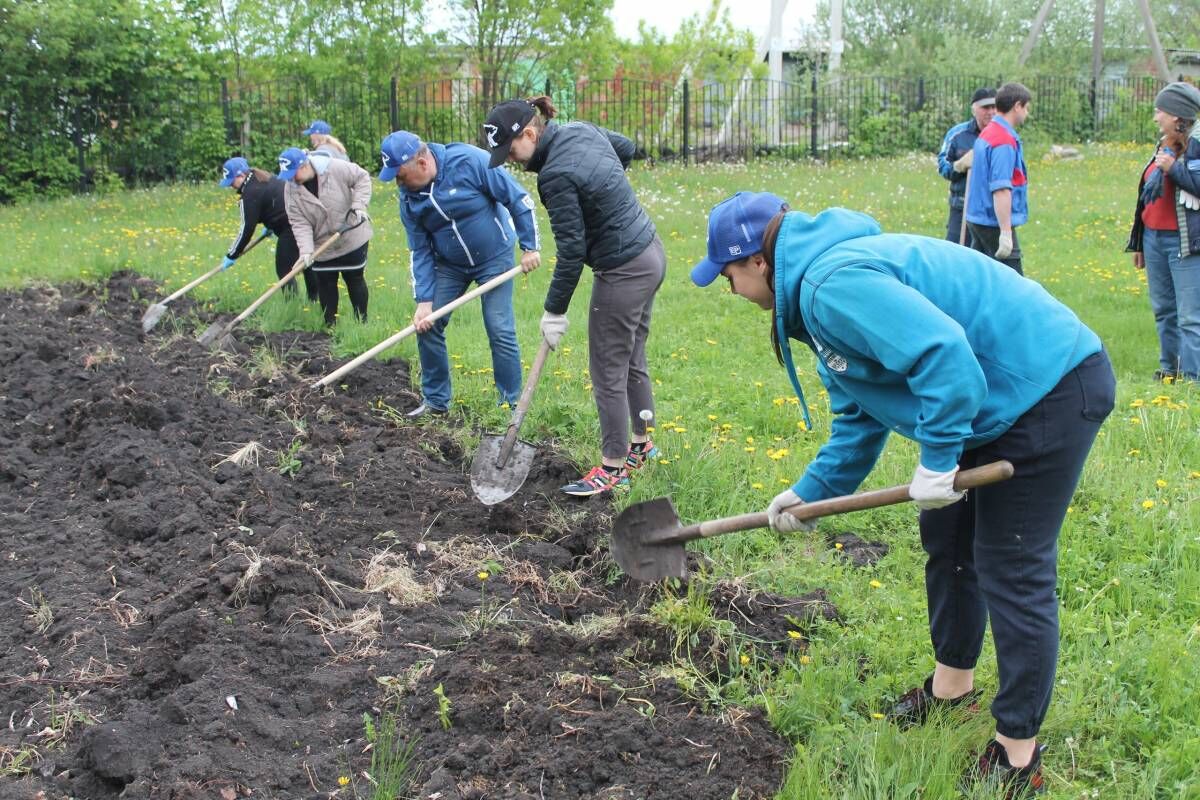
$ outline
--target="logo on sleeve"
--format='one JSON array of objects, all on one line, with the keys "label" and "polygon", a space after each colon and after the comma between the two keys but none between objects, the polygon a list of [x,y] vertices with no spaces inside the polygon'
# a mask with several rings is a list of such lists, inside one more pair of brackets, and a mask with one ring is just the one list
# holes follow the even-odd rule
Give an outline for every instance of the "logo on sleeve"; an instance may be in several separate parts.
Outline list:
[{"label": "logo on sleeve", "polygon": [[845,373],[848,367],[848,362],[846,358],[840,354],[827,348],[818,340],[814,338],[813,340],[819,356],[825,364],[827,368],[837,373]]}]

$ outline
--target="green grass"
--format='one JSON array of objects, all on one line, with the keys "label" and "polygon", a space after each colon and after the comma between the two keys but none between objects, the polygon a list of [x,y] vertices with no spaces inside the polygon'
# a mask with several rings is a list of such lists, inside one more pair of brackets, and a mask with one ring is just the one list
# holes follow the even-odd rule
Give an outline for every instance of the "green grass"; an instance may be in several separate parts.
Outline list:
[{"label": "green grass", "polygon": [[[1062,535],[1059,583],[1063,629],[1058,686],[1041,738],[1051,746],[1046,755],[1052,797],[1200,798],[1200,505],[1200,394],[1196,387],[1153,384],[1157,344],[1143,279],[1123,252],[1145,147],[1086,147],[1084,161],[1049,163],[1033,153],[1031,173],[1032,222],[1021,231],[1027,273],[1076,310],[1106,341],[1119,375],[1118,405],[1094,449]],[[773,190],[807,211],[837,204],[870,212],[889,230],[940,235],[945,226],[945,185],[926,156],[897,159],[818,165],[769,161],[734,165],[636,167],[630,176],[668,248],[668,276],[656,304],[648,356],[655,384],[662,460],[634,483],[631,501],[671,493],[686,522],[762,509],[776,492],[796,478],[828,434],[829,411],[807,355],[796,353],[818,429],[803,433],[787,378],[771,357],[767,316],[723,289],[699,290],[688,282],[688,269],[704,252],[705,212],[735,189]],[[869,570],[853,569],[832,558],[815,534],[782,538],[765,531],[722,537],[704,544],[722,576],[753,574],[753,584],[787,594],[825,587],[846,621],[813,628],[811,648],[783,671],[720,690],[731,700],[751,695],[798,747],[781,798],[951,797],[964,760],[988,738],[990,718],[949,721],[901,734],[873,716],[884,700],[920,680],[932,667],[924,610],[923,563],[913,510],[905,505],[825,521],[821,530],[848,530],[891,544],[891,554]],[[213,186],[182,186],[0,209],[7,258],[0,265],[0,285],[99,278],[118,268],[135,269],[177,287],[217,262],[236,229],[234,195]],[[555,440],[585,464],[597,458],[598,428],[588,386],[585,330],[590,277],[586,271],[570,313],[573,326],[550,362],[526,424],[530,437]],[[407,254],[392,189],[377,184],[370,266],[371,323],[353,323],[346,300],[332,347],[348,358],[408,324],[412,309]],[[457,312],[447,334],[454,364],[455,402],[482,427],[501,428],[478,303]],[[194,293],[223,311],[241,310],[274,276],[268,246]],[[553,262],[516,283],[515,302],[526,363],[536,350],[538,319]],[[271,329],[320,327],[319,308],[279,298],[248,323]],[[906,482],[917,449],[895,436],[864,489]],[[992,691],[996,683],[990,645],[980,663],[979,684]],[[389,354],[415,361],[415,343],[408,339]]]}]

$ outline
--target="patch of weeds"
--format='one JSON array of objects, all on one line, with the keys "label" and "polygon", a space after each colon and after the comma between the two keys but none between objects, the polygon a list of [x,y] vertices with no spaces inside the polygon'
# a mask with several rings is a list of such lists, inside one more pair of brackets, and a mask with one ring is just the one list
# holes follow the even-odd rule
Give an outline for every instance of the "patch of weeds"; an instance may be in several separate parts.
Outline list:
[{"label": "patch of weeds", "polygon": [[452,726],[451,714],[452,706],[452,701],[446,696],[443,686],[440,682],[433,690],[434,695],[437,697],[438,703],[437,715],[444,730],[449,730]]},{"label": "patch of weeds", "polygon": [[41,756],[37,749],[29,746],[19,748],[8,746],[0,746],[0,777],[18,777],[32,772],[35,767],[41,762]]},{"label": "patch of weeds", "polygon": [[303,468],[303,462],[297,457],[304,446],[304,439],[297,435],[292,441],[286,450],[278,450],[276,469],[280,475],[293,477]]},{"label": "patch of weeds", "polygon": [[387,595],[390,603],[404,607],[416,606],[432,601],[440,589],[436,581],[434,586],[427,586],[418,581],[413,570],[404,555],[386,549],[373,556],[367,565],[364,578],[364,591],[371,593],[383,593]]},{"label": "patch of weeds", "polygon": [[279,379],[285,372],[284,356],[270,344],[265,344],[252,350],[247,371],[252,378],[264,380],[269,383]]},{"label": "patch of weeds", "polygon": [[[86,691],[74,696],[68,693],[58,694],[51,689],[47,702],[47,721],[45,726],[34,735],[46,748],[53,749],[62,747],[79,725],[93,725],[99,722],[98,718],[80,705],[80,701],[90,693]],[[36,704],[31,713],[37,708]]]},{"label": "patch of weeds", "polygon": [[[384,690],[384,699],[390,703],[396,703],[406,695],[414,692],[419,683],[431,674],[434,666],[434,659],[423,659],[415,662],[400,675],[384,675],[376,677],[376,681]],[[442,651],[435,651],[435,656],[443,654]]]},{"label": "patch of weeds", "polygon": [[369,777],[373,785],[372,800],[393,800],[407,795],[413,784],[412,757],[416,742],[401,735],[398,729],[395,713],[384,711],[376,721],[368,712],[363,715],[365,735],[371,749],[371,761]]},{"label": "patch of weeds", "polygon": [[29,587],[29,601],[20,596],[16,601],[27,611],[27,615],[33,623],[38,634],[45,634],[53,624],[54,620],[53,610],[39,588],[35,587]]},{"label": "patch of weeds", "polygon": [[83,367],[86,369],[95,369],[104,364],[121,362],[125,359],[117,353],[116,350],[109,346],[102,346],[86,355],[83,361]]}]

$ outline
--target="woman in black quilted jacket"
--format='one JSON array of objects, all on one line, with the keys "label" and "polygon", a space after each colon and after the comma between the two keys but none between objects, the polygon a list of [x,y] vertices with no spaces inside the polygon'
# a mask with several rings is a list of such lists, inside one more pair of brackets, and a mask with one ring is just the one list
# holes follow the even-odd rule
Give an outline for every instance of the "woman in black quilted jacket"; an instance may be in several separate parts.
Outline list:
[{"label": "woman in black quilted jacket", "polygon": [[634,142],[619,134],[585,122],[553,123],[556,111],[548,96],[510,101],[494,106],[483,128],[493,168],[509,159],[536,173],[539,196],[548,213],[555,240],[557,258],[540,326],[544,338],[554,348],[568,328],[567,310],[585,263],[592,268],[594,275],[588,322],[589,369],[601,430],[601,463],[561,490],[569,495],[590,496],[629,485],[629,471],[638,469],[658,454],[646,430],[653,424],[654,402],[645,353],[654,299],[665,275],[665,252],[650,217],[639,204],[624,171],[634,154]]}]

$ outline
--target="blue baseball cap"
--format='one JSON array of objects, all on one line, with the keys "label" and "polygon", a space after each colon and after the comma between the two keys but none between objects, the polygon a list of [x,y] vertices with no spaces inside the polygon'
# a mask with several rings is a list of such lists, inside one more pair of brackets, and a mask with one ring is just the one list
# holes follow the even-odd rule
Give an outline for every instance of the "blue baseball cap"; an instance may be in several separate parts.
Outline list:
[{"label": "blue baseball cap", "polygon": [[302,131],[302,135],[323,134],[327,135],[332,133],[332,129],[329,123],[323,120],[316,120],[311,123],[309,127]]},{"label": "blue baseball cap", "polygon": [[708,224],[707,245],[708,256],[692,269],[691,278],[696,285],[702,287],[707,286],[713,282],[726,264],[744,259],[761,251],[764,231],[768,223],[782,210],[786,203],[782,198],[770,193],[739,192],[711,208]]},{"label": "blue baseball cap", "polygon": [[415,134],[402,130],[393,132],[384,138],[381,143],[381,159],[383,167],[379,175],[380,181],[389,182],[395,179],[396,172],[419,152],[423,145],[421,139]]},{"label": "blue baseball cap", "polygon": [[286,148],[279,156],[278,161],[280,169],[278,177],[283,180],[291,180],[297,171],[308,159],[308,155],[305,151],[295,147]]},{"label": "blue baseball cap", "polygon": [[250,167],[247,160],[241,157],[233,157],[224,162],[222,169],[222,177],[219,183],[220,187],[227,187],[231,186],[235,179],[240,176],[250,172]]}]

